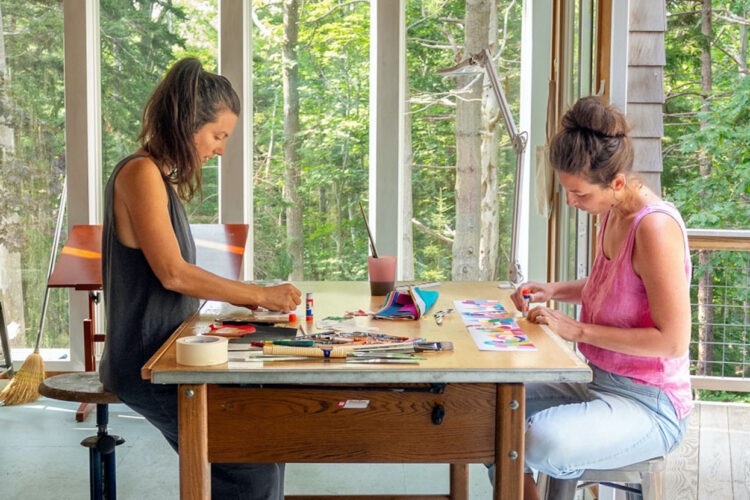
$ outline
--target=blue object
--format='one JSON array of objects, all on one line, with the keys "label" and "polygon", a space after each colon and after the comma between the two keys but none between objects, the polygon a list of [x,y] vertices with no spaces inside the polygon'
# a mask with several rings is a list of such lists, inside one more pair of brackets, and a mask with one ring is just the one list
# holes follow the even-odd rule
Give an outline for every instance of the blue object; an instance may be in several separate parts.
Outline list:
[{"label": "blue object", "polygon": [[406,319],[415,320],[424,315],[437,300],[439,292],[435,291],[425,291],[416,286],[410,286],[408,292],[403,292],[393,291],[388,293],[381,309],[373,316],[377,319]]}]

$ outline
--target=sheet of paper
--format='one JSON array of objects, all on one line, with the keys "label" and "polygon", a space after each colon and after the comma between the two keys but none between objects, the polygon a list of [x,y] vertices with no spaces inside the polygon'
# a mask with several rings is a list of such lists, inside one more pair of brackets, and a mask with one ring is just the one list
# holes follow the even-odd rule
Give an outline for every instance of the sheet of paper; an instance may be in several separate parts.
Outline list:
[{"label": "sheet of paper", "polygon": [[536,350],[536,348],[520,328],[509,312],[497,300],[456,300],[454,304],[479,350],[500,351],[515,351]]}]

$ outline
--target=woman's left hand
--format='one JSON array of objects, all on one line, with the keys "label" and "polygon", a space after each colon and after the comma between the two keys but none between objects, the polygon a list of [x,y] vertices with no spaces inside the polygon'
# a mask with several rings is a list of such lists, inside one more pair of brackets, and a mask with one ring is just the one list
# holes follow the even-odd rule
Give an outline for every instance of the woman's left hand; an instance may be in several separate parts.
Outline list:
[{"label": "woman's left hand", "polygon": [[567,315],[559,311],[542,306],[538,306],[530,310],[528,316],[528,320],[536,323],[548,325],[550,329],[564,339],[569,341],[576,342],[581,341],[582,327],[581,323],[572,319]]}]

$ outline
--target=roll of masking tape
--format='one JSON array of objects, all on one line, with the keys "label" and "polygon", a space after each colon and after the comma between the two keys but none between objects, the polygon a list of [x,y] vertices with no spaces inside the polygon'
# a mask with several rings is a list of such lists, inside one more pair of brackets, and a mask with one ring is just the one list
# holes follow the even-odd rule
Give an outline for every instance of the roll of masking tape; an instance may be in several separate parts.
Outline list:
[{"label": "roll of masking tape", "polygon": [[197,366],[208,366],[226,363],[228,358],[228,339],[216,336],[189,336],[177,339],[176,352],[177,363],[182,365]]}]

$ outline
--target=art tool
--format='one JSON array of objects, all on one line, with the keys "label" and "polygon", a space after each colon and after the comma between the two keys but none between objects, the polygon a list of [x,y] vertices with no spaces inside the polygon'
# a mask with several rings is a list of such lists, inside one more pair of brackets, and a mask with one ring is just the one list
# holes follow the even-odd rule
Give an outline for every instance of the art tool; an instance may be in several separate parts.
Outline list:
[{"label": "art tool", "polygon": [[232,326],[247,325],[255,323],[263,323],[296,322],[297,318],[295,313],[286,314],[274,311],[255,311],[250,314],[231,314],[215,318],[214,323],[218,325]]},{"label": "art tool", "polygon": [[372,257],[378,258],[378,255],[373,237],[370,228],[367,218],[365,214],[363,206],[361,202],[359,202],[360,207],[370,242]]},{"label": "art tool", "polygon": [[228,358],[228,347],[226,338],[214,336],[190,336],[178,338],[176,342],[176,360],[178,364],[193,366],[208,366],[226,363]]},{"label": "art tool", "polygon": [[250,341],[250,345],[258,347],[264,347],[268,345],[276,345],[298,347],[313,347],[315,344],[315,342],[311,340],[275,340],[271,341]]},{"label": "art tool", "polygon": [[311,292],[307,292],[306,295],[306,321],[308,322],[312,322],[314,318],[313,313],[313,293]]},{"label": "art tool", "polygon": [[449,351],[453,350],[453,343],[445,341],[429,341],[419,340],[421,341],[407,342],[397,344],[371,345],[356,346],[351,350],[355,352],[380,353],[386,352],[401,353],[423,352],[440,351]]},{"label": "art tool", "polygon": [[528,317],[528,314],[530,309],[531,293],[529,289],[523,289],[522,292],[524,302],[523,309],[522,313],[523,317]]},{"label": "art tool", "polygon": [[442,326],[442,324],[444,316],[453,312],[454,312],[454,309],[450,308],[445,310],[440,310],[434,313],[433,316],[437,325]]},{"label": "art tool", "polygon": [[302,356],[320,358],[346,358],[346,350],[339,348],[300,347],[283,346],[275,345],[267,345],[263,347],[263,354]]},{"label": "art tool", "polygon": [[394,353],[384,352],[372,353],[368,351],[353,351],[348,354],[348,358],[366,359],[371,358],[400,359],[406,359],[423,360],[427,358],[423,355],[419,355],[408,353]]},{"label": "art tool", "polygon": [[441,285],[441,282],[424,282],[416,284],[408,285],[399,285],[395,287],[395,290],[402,292],[408,292],[409,287],[412,286],[417,287],[421,289],[435,287]]},{"label": "art tool", "polygon": [[368,363],[391,364],[389,363],[398,364],[419,364],[419,360],[413,359],[402,359],[380,358],[366,358],[362,359],[356,358],[349,358],[345,361],[348,363]]}]

